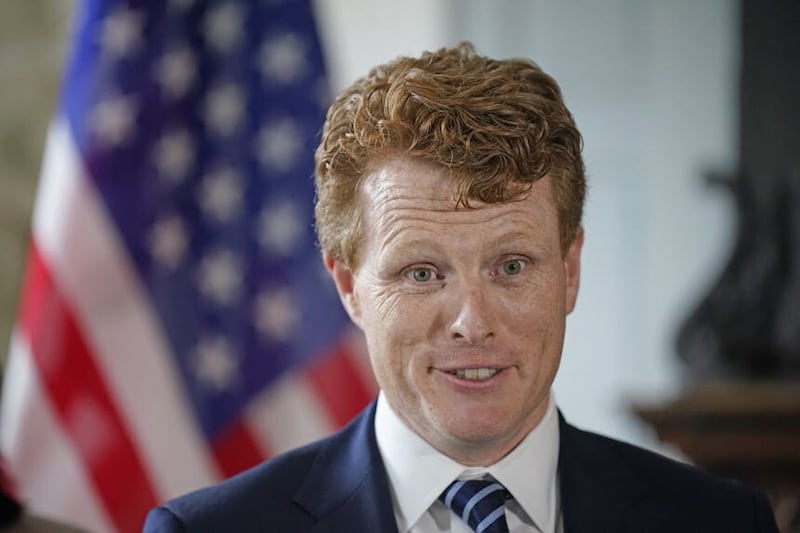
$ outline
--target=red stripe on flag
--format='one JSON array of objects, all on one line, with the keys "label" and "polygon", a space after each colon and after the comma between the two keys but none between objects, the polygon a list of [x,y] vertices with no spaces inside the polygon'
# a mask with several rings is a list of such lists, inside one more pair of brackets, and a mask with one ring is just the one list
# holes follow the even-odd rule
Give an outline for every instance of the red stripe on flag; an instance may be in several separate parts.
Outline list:
[{"label": "red stripe on flag", "polygon": [[241,472],[268,458],[269,453],[257,444],[251,433],[243,423],[241,419],[238,419],[233,423],[214,440],[213,447],[213,452],[220,470],[226,478]]},{"label": "red stripe on flag", "polygon": [[99,497],[117,529],[121,531],[140,531],[147,510],[156,504],[157,500],[143,464],[118,412],[68,303],[59,292],[34,242],[29,254],[20,312],[21,327],[30,344],[35,366],[48,394],[56,416],[88,470],[88,476],[96,488]]},{"label": "red stripe on flag", "polygon": [[333,422],[337,427],[343,426],[364,408],[373,398],[372,389],[365,383],[351,358],[352,356],[346,346],[338,344],[334,349],[313,362],[303,371],[306,379],[330,415]]}]

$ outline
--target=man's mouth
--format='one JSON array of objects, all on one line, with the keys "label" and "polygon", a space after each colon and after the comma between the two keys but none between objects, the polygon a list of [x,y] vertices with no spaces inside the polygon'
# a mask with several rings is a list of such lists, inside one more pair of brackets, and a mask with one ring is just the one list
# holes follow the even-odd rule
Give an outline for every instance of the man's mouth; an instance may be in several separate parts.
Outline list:
[{"label": "man's mouth", "polygon": [[486,367],[482,367],[478,368],[458,369],[449,371],[449,373],[463,379],[480,381],[488,379],[495,375],[501,369]]}]

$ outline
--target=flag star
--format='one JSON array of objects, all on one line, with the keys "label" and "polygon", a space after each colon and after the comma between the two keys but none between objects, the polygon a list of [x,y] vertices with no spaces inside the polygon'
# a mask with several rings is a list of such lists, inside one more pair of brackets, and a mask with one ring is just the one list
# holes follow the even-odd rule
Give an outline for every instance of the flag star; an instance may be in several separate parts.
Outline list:
[{"label": "flag star", "polygon": [[301,316],[297,310],[297,301],[286,287],[282,287],[269,290],[262,290],[256,299],[254,312],[255,328],[264,336],[271,340],[282,342],[288,342],[294,334]]},{"label": "flag star", "polygon": [[128,141],[134,132],[136,108],[133,100],[129,97],[114,95],[99,101],[89,113],[88,120],[90,129],[102,145],[114,147],[123,144]]},{"label": "flag star", "polygon": [[181,11],[185,11],[193,6],[195,2],[194,0],[169,0],[169,9],[176,9]]},{"label": "flag star", "polygon": [[193,368],[194,375],[201,385],[217,393],[229,390],[236,382],[239,376],[239,360],[230,342],[224,337],[204,338],[198,345],[194,353]]},{"label": "flag star", "polygon": [[207,41],[213,48],[220,52],[229,52],[241,41],[244,22],[244,16],[240,4],[231,2],[227,2],[211,10],[207,15],[204,24],[204,34]]},{"label": "flag star", "polygon": [[232,305],[241,292],[242,286],[242,267],[241,260],[232,252],[225,250],[219,250],[205,257],[200,264],[199,281],[201,293],[206,297],[220,305]]},{"label": "flag star", "polygon": [[185,256],[187,250],[188,244],[187,228],[183,220],[178,215],[171,215],[161,219],[155,223],[150,232],[150,251],[155,260],[163,267],[173,270],[181,263]]},{"label": "flag star", "polygon": [[287,84],[298,81],[308,70],[308,64],[307,55],[309,47],[307,42],[296,33],[283,33],[285,34],[269,38],[262,44],[259,55],[259,63],[260,71],[266,81]]},{"label": "flag star", "polygon": [[256,141],[257,145],[257,157],[265,169],[286,172],[292,168],[304,150],[303,133],[292,119],[284,119],[264,126],[259,133]]},{"label": "flag star", "polygon": [[99,38],[103,53],[113,59],[118,59],[128,56],[139,48],[142,43],[143,18],[141,14],[128,9],[118,8],[105,18],[102,23]]},{"label": "flag star", "polygon": [[154,161],[156,167],[159,173],[171,182],[176,183],[183,181],[194,160],[194,150],[192,138],[188,131],[184,130],[179,130],[168,133],[161,137],[155,146]]},{"label": "flag star", "polygon": [[229,168],[222,168],[206,175],[201,186],[200,197],[200,204],[206,215],[220,222],[227,222],[240,210],[243,194],[243,180],[236,172]]},{"label": "flag star", "polygon": [[240,125],[245,105],[243,92],[239,86],[232,83],[228,83],[216,87],[210,90],[205,100],[205,120],[209,128],[216,134],[223,137],[231,135]]},{"label": "flag star", "polygon": [[165,53],[160,59],[156,65],[156,71],[155,76],[163,91],[172,99],[178,99],[184,96],[191,87],[196,78],[196,60],[190,48],[186,46],[181,46]]},{"label": "flag star", "polygon": [[262,210],[259,216],[258,236],[260,245],[269,253],[284,256],[289,256],[304,233],[303,220],[295,204],[287,201],[269,206]]}]

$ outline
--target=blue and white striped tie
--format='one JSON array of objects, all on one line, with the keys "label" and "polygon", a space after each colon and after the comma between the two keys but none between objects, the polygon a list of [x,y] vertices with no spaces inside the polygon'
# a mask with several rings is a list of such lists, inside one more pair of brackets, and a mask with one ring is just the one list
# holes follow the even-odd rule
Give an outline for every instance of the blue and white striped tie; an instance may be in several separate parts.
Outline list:
[{"label": "blue and white striped tie", "polygon": [[510,495],[503,485],[493,480],[457,480],[448,487],[439,498],[457,515],[477,533],[508,533],[508,527],[505,516],[505,501]]}]

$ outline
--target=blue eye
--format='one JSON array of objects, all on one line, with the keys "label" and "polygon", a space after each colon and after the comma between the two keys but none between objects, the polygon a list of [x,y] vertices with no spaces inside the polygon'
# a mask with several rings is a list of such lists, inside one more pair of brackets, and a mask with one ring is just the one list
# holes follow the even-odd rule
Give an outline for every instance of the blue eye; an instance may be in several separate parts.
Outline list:
[{"label": "blue eye", "polygon": [[406,275],[411,279],[416,282],[423,283],[431,281],[435,278],[435,274],[431,268],[423,267],[418,267],[412,269],[408,271]]},{"label": "blue eye", "polygon": [[502,265],[502,270],[505,275],[513,276],[521,272],[525,265],[523,261],[519,259],[511,259],[513,260],[505,261]]}]

